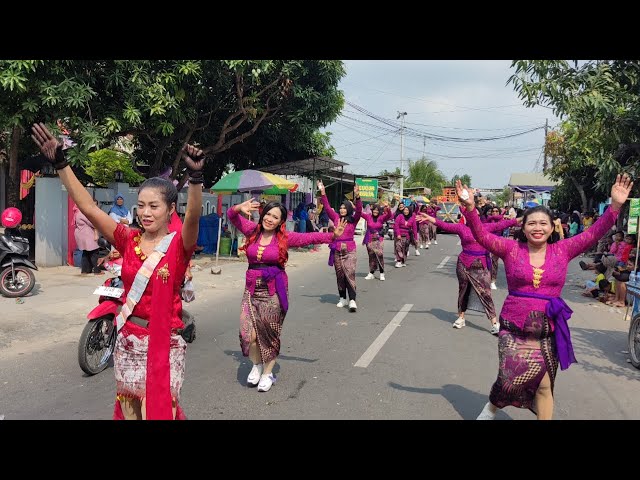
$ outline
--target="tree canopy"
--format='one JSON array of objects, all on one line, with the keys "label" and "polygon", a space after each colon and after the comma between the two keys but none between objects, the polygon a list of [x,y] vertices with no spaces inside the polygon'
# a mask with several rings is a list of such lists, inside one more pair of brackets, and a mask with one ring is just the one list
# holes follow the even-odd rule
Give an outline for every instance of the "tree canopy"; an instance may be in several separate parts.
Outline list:
[{"label": "tree canopy", "polygon": [[11,171],[15,178],[19,151],[34,149],[23,135],[33,121],[44,121],[54,127],[59,119],[78,145],[68,151],[71,162],[76,165],[88,161],[90,152],[112,145],[124,136],[130,138],[138,161],[147,166],[147,176],[153,176],[171,165],[175,178],[181,171],[179,151],[184,143],[196,143],[212,157],[205,172],[206,184],[216,180],[229,162],[238,168],[257,167],[285,160],[331,152],[330,137],[317,131],[337,117],[343,106],[343,95],[337,85],[345,73],[342,61],[329,60],[124,60],[87,61],[83,60],[43,60],[25,61],[3,60],[0,64],[0,130],[7,133]]}]

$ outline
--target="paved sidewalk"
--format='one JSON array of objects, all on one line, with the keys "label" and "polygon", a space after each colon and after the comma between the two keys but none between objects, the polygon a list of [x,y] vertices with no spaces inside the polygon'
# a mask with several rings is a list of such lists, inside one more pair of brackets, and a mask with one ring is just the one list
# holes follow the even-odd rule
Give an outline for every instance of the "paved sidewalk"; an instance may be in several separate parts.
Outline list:
[{"label": "paved sidewalk", "polygon": [[[92,292],[107,279],[109,274],[99,276],[91,275],[81,276],[79,268],[68,266],[40,268],[36,273],[36,285],[29,295],[20,299],[24,303],[17,303],[15,299],[0,297],[0,355],[6,358],[38,350],[52,343],[69,342],[77,342],[88,313],[97,305],[98,297]],[[224,297],[244,287],[244,278],[247,266],[245,257],[241,259],[220,258],[219,263],[222,271],[220,275],[211,275],[211,267],[215,265],[215,256],[201,255],[194,259],[193,280],[196,290],[196,306],[199,297],[205,295],[209,301],[224,300]],[[298,250],[294,249],[289,252],[289,261],[287,269],[304,268],[310,265],[326,263],[328,256],[328,247],[321,245],[318,251]]]}]

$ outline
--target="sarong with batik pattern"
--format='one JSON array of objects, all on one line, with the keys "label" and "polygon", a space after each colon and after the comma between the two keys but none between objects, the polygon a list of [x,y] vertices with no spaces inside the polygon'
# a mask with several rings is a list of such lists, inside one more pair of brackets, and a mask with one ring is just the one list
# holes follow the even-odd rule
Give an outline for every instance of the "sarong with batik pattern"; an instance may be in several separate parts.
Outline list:
[{"label": "sarong with batik pattern", "polygon": [[369,261],[369,272],[374,272],[379,269],[384,272],[383,244],[383,240],[378,239],[372,240],[367,244],[367,249]]},{"label": "sarong with batik pattern", "polygon": [[435,241],[437,238],[437,227],[435,224],[429,223],[429,239]]},{"label": "sarong with batik pattern", "polygon": [[491,403],[500,408],[507,406],[514,406],[520,408],[527,408],[535,413],[534,398],[545,373],[549,373],[552,393],[554,386],[558,365],[555,341],[548,318],[543,311],[531,311],[521,328],[501,317],[500,321],[499,346],[499,369],[498,378],[491,388],[490,399]]},{"label": "sarong with batik pattern", "polygon": [[420,245],[426,245],[429,240],[429,227],[430,223],[421,223],[419,226],[419,241]]},{"label": "sarong with batik pattern", "polygon": [[409,246],[409,239],[406,237],[402,237],[399,239],[396,238],[395,243],[395,256],[397,262],[405,263]]},{"label": "sarong with batik pattern", "polygon": [[242,352],[244,356],[249,356],[249,348],[251,341],[251,331],[255,329],[260,354],[263,364],[275,359],[279,354],[281,345],[280,336],[284,319],[286,314],[282,308],[277,294],[269,295],[267,284],[258,278],[255,285],[255,289],[252,295],[248,289],[245,289],[241,306],[240,325],[240,331],[239,335]]},{"label": "sarong with batik pattern", "polygon": [[[114,352],[114,367],[116,383],[116,394],[123,397],[141,399],[146,398],[147,358],[149,335],[137,335],[130,333],[126,326],[117,334]],[[185,357],[187,344],[183,337],[176,332],[172,332],[170,342],[169,360],[170,370],[170,390],[173,398],[179,400],[180,392],[184,380],[185,366]]]},{"label": "sarong with batik pattern", "polygon": [[496,318],[495,307],[491,296],[489,271],[484,267],[479,259],[474,260],[470,267],[466,268],[460,258],[458,258],[456,269],[459,285],[458,308],[458,312],[464,312],[468,310],[480,311],[484,311],[489,319]]},{"label": "sarong with batik pattern", "polygon": [[336,250],[334,264],[337,280],[337,284],[339,292],[349,291],[350,295],[356,291],[356,265],[357,257],[356,250],[346,251],[346,249]]},{"label": "sarong with batik pattern", "polygon": [[497,279],[498,267],[499,258],[496,254],[491,254],[491,261],[492,265],[491,272],[491,280],[494,281]]}]

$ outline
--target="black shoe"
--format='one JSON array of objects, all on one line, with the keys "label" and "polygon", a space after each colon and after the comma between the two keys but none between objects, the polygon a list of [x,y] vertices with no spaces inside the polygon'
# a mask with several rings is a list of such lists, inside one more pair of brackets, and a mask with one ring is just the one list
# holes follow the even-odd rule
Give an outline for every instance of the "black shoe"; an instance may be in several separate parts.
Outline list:
[{"label": "black shoe", "polygon": [[582,270],[588,270],[587,264],[583,261],[580,261],[579,264]]}]

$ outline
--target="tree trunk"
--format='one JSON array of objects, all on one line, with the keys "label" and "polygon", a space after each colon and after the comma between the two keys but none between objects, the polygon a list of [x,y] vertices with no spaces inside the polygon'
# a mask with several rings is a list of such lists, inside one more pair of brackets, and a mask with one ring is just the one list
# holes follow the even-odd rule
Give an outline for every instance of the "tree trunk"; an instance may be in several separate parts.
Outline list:
[{"label": "tree trunk", "polygon": [[586,195],[584,190],[584,186],[577,182],[577,180],[573,177],[569,177],[572,182],[578,191],[580,195],[582,203],[582,213],[585,213],[587,210],[587,200]]},{"label": "tree trunk", "polygon": [[20,172],[18,168],[18,163],[19,143],[22,133],[21,127],[14,126],[12,130],[10,147],[9,150],[9,167],[7,183],[8,189],[8,206],[13,207],[17,207],[19,200],[20,176]]}]

